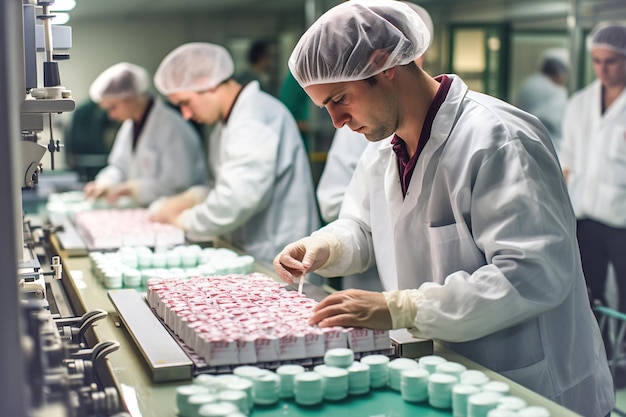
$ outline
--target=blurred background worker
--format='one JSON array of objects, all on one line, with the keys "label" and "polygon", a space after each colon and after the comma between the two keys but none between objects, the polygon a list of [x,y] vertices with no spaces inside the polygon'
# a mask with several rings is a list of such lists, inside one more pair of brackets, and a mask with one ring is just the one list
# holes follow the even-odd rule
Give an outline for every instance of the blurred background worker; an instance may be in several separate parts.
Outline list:
[{"label": "blurred background worker", "polygon": [[237,75],[235,79],[239,84],[244,85],[251,81],[258,81],[262,90],[276,96],[277,94],[276,81],[274,75],[276,71],[276,44],[267,40],[259,40],[252,43],[247,56],[248,67],[242,72]]},{"label": "blurred background worker", "polygon": [[597,79],[584,89],[574,94],[568,104],[563,123],[562,166],[578,221],[577,230],[583,268],[592,299],[607,305],[606,292],[607,271],[609,264],[613,263],[618,289],[618,310],[626,312],[626,212],[626,25],[601,23],[595,27],[590,36],[590,45],[592,64]]},{"label": "blurred background worker", "polygon": [[232,78],[234,66],[231,57],[224,47],[208,43],[190,43],[178,47],[164,58],[155,75],[155,85],[174,105],[179,106],[184,117],[214,127],[209,138],[208,153],[209,183],[204,186],[193,187],[184,193],[160,201],[151,207],[154,220],[178,224],[192,236],[201,237],[225,236],[233,245],[269,264],[274,256],[287,243],[308,234],[320,226],[309,163],[294,119],[285,106],[277,99],[260,90],[258,82],[252,81],[244,87]]},{"label": "blurred background worker", "polygon": [[[344,196],[361,155],[369,143],[363,134],[352,131],[348,126],[344,125],[335,132],[327,157],[326,163],[318,184],[316,192],[322,218],[325,222],[330,223],[338,218]],[[380,291],[382,288],[376,267],[375,265],[366,271],[360,274],[346,276],[342,278],[342,288],[357,288],[375,291]],[[434,28],[431,16],[423,7],[411,2],[404,2],[416,12],[423,21],[431,36],[429,47],[432,43],[432,35],[434,35]],[[415,60],[416,64],[423,68],[426,52]]]},{"label": "blurred background worker", "polygon": [[413,62],[427,49],[431,37],[421,19],[404,3],[387,0],[345,1],[321,16],[299,40],[289,60],[289,67],[314,103],[327,109],[336,127],[348,126],[379,146],[368,146],[361,157],[343,201],[338,219],[309,236],[291,244],[275,257],[274,267],[285,282],[316,269],[323,277],[363,271],[376,262],[385,293],[352,289],[334,292],[316,305],[308,324],[323,327],[339,326],[378,329],[406,329],[414,336],[438,341],[450,349],[586,417],[607,417],[615,402],[612,381],[598,326],[589,305],[576,239],[576,224],[561,169],[548,133],[538,119],[499,99],[472,91],[456,73],[432,77]]},{"label": "blurred background worker", "polygon": [[99,171],[107,166],[107,160],[113,145],[116,134],[120,126],[119,122],[109,118],[106,112],[90,99],[78,105],[71,115],[71,119],[65,135],[65,155],[67,167],[78,173],[80,181],[84,183],[93,180]]},{"label": "blurred background worker", "polygon": [[526,79],[520,88],[515,104],[520,108],[538,117],[547,129],[558,152],[562,136],[562,121],[567,101],[568,60],[566,51],[561,49],[549,49],[542,54],[539,71]]},{"label": "blurred background worker", "polygon": [[108,159],[108,165],[97,174],[95,180],[86,184],[84,190],[86,198],[96,198],[104,195],[109,203],[113,203],[123,196],[131,197],[136,204],[144,206],[163,196],[172,195],[206,180],[206,166],[203,156],[201,139],[196,131],[181,116],[176,110],[169,107],[160,99],[149,94],[150,77],[145,69],[136,65],[124,62],[108,68],[95,79],[89,91],[91,99],[107,112],[109,118],[123,123],[117,133],[114,144]]}]

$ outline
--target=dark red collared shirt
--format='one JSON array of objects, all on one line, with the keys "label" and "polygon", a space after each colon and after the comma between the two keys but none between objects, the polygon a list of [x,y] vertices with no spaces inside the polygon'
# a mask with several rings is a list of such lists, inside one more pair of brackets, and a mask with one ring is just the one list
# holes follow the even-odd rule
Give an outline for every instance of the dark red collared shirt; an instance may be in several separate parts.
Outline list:
[{"label": "dark red collared shirt", "polygon": [[418,142],[418,147],[415,154],[410,156],[407,150],[405,141],[399,136],[395,135],[391,142],[393,150],[396,154],[400,179],[403,195],[406,195],[416,163],[425,145],[429,141],[433,121],[439,109],[445,100],[447,96],[452,80],[444,74],[435,78],[440,84],[436,94],[427,113]]},{"label": "dark red collared shirt", "polygon": [[133,152],[135,151],[139,138],[142,132],[145,125],[146,120],[152,109],[154,104],[154,99],[150,98],[148,102],[147,106],[141,119],[139,122],[133,122],[133,139],[132,148]]}]

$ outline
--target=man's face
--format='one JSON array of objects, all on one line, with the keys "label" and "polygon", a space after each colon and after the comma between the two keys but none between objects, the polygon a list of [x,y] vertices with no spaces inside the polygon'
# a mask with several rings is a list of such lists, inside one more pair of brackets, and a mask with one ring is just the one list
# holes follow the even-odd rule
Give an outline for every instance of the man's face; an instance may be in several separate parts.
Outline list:
[{"label": "man's face", "polygon": [[100,108],[107,112],[109,119],[120,122],[122,122],[132,117],[134,106],[135,100],[131,98],[124,99],[103,99],[99,104]]},{"label": "man's face", "polygon": [[596,47],[591,52],[593,66],[596,76],[605,87],[622,86],[626,83],[626,56],[606,48]]},{"label": "man's face", "polygon": [[346,125],[354,131],[365,135],[368,140],[373,142],[381,140],[393,134],[398,126],[398,111],[394,97],[384,86],[385,79],[376,76],[373,84],[364,80],[359,81],[312,85],[305,88],[305,90],[316,106],[326,108],[336,129]]},{"label": "man's face", "polygon": [[180,92],[167,95],[168,99],[171,103],[179,108],[183,117],[187,120],[192,120],[198,123],[209,125],[216,123],[221,116],[220,111],[220,102],[216,89],[199,92]]}]

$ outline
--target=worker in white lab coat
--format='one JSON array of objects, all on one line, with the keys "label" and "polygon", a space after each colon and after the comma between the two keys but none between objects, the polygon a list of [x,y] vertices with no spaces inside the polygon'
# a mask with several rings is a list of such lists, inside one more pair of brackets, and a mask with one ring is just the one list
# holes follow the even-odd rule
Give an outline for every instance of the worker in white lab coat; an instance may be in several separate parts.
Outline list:
[{"label": "worker in white lab coat", "polygon": [[606,305],[606,280],[609,263],[613,263],[619,294],[619,310],[626,313],[626,258],[623,253],[626,246],[626,25],[620,24],[607,25],[599,24],[591,34],[591,54],[593,66],[597,79],[584,89],[574,94],[568,104],[563,124],[564,136],[561,159],[563,170],[566,177],[571,198],[578,221],[578,236],[583,268],[592,297]]},{"label": "worker in white lab coat", "polygon": [[360,272],[376,262],[386,292],[380,293],[353,289],[333,293],[316,305],[309,323],[323,327],[336,325],[379,329],[406,328],[416,336],[438,340],[451,349],[587,417],[605,417],[614,406],[614,391],[599,329],[588,302],[575,235],[575,221],[558,161],[547,131],[536,118],[497,99],[470,90],[455,74],[432,78],[411,61],[428,46],[428,33],[415,14],[395,0],[356,0],[340,4],[321,16],[303,35],[290,57],[289,68],[315,104],[326,107],[336,127],[347,125],[373,141],[362,155],[344,200],[339,218],[310,236],[290,244],[273,260],[276,270],[285,282],[313,269],[323,276]]},{"label": "worker in white lab coat", "polygon": [[558,153],[562,136],[562,121],[568,98],[567,91],[568,61],[566,52],[559,49],[549,49],[543,53],[539,71],[526,79],[522,84],[514,104],[521,109],[538,117],[548,130]]},{"label": "worker in white lab coat", "polygon": [[205,160],[202,156],[202,141],[196,130],[174,109],[167,106],[160,98],[152,96],[149,92],[150,78],[146,70],[136,65],[124,62],[108,68],[95,79],[90,88],[90,98],[107,112],[110,119],[123,122],[118,131],[105,168],[100,171],[92,182],[88,182],[85,186],[84,191],[87,198],[105,196],[109,203],[115,203],[120,197],[129,196],[138,205],[146,206],[161,197],[175,194],[206,180],[206,167]]},{"label": "worker in white lab coat", "polygon": [[368,141],[362,134],[354,132],[348,126],[344,126],[336,130],[329,149],[323,172],[322,173],[316,191],[321,214],[323,221],[330,222],[336,220],[339,214],[345,193],[362,153],[368,145]]},{"label": "worker in white lab coat", "polygon": [[[324,221],[329,222],[337,219],[345,193],[361,155],[367,146],[368,142],[364,135],[354,132],[347,125],[336,130],[327,157],[324,168],[319,180],[316,192],[321,215]],[[376,291],[383,290],[375,264],[362,273],[342,277],[342,288],[356,288]],[[404,2],[418,14],[426,26],[431,36],[431,46],[434,32],[433,22],[427,10],[417,4],[409,2]],[[425,52],[415,60],[416,64],[422,68],[425,57]]]},{"label": "worker in white lab coat", "polygon": [[296,123],[287,108],[275,98],[260,90],[258,82],[253,81],[244,86],[232,79],[234,67],[231,57],[223,47],[207,43],[190,43],[178,47],[163,60],[155,75],[155,85],[175,105],[179,106],[185,118],[214,126],[209,139],[208,162],[210,181],[206,186],[193,187],[185,192],[155,204],[151,208],[154,220],[175,223],[197,238],[223,236],[237,247],[269,264],[277,252],[290,241],[307,235],[320,226],[310,167]]}]

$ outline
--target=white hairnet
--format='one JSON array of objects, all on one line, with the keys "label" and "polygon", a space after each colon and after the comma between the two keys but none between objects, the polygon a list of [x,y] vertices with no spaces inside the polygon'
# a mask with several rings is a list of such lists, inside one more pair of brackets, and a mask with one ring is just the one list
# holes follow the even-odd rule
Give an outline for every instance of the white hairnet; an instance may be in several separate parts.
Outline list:
[{"label": "white hairnet", "polygon": [[159,65],[154,77],[154,83],[159,92],[165,95],[185,91],[195,92],[208,90],[214,88],[234,74],[234,62],[226,49],[218,45],[207,43],[189,43],[180,46],[168,54]]},{"label": "white hairnet", "polygon": [[429,46],[430,34],[426,25],[416,12],[403,2],[394,0],[351,0],[337,5],[325,13],[306,31],[297,44],[289,59],[289,69],[302,88],[313,84],[353,81],[366,79],[394,66],[408,64],[423,54]]},{"label": "white hairnet", "polygon": [[569,51],[565,48],[556,47],[550,48],[544,50],[540,58],[540,66],[547,60],[552,59],[556,60],[562,63],[564,66],[569,67]]},{"label": "white hairnet", "polygon": [[98,103],[105,99],[121,99],[133,96],[138,96],[147,94],[150,84],[148,71],[139,66],[126,62],[122,62],[114,65],[102,72],[93,82],[90,87],[89,93],[90,97],[94,102]]},{"label": "white hairnet", "polygon": [[606,48],[625,56],[626,56],[626,25],[617,23],[599,23],[594,29],[590,37],[590,50],[599,47]]},{"label": "white hairnet", "polygon": [[434,36],[434,25],[431,17],[427,10],[421,6],[417,4],[407,1],[404,2],[417,13],[423,21],[430,35],[430,40],[428,44],[429,48],[432,44]]}]

